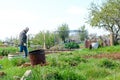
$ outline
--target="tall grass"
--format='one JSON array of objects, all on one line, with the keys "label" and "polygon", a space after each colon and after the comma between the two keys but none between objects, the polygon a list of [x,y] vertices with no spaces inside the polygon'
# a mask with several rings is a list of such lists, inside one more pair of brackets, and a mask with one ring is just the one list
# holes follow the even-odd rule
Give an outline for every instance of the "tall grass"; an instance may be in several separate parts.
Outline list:
[{"label": "tall grass", "polygon": [[13,54],[19,51],[20,50],[16,47],[0,47],[0,56],[6,56],[10,53],[14,53]]},{"label": "tall grass", "polygon": [[58,53],[50,54],[46,55],[46,60],[48,64],[49,65],[43,66],[38,65],[34,67],[27,67],[21,68],[20,65],[25,62],[28,62],[29,60],[29,58],[25,59],[26,58],[19,58],[11,60],[9,60],[6,58],[0,60],[0,65],[2,65],[2,67],[0,70],[5,72],[6,74],[5,76],[1,77],[0,76],[0,80],[13,80],[13,76],[17,76],[22,77],[26,70],[31,69],[32,71],[32,76],[27,78],[26,80],[120,80],[119,73],[120,75],[120,63],[118,60],[114,60],[105,58],[98,59],[92,58],[84,58],[84,56],[89,55],[103,54],[107,53],[107,54],[111,53],[115,53],[120,51],[120,49],[119,51],[120,46],[113,46],[109,47],[105,47],[96,49],[88,50],[90,49],[82,49],[70,52]]}]

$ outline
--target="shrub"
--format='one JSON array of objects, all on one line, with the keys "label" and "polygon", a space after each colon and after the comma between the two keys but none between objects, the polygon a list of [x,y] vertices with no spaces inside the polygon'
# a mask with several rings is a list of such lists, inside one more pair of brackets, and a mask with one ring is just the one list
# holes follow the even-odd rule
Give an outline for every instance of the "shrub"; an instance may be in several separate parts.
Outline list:
[{"label": "shrub", "polygon": [[120,64],[116,62],[115,62],[112,60],[106,59],[104,59],[100,62],[100,66],[103,67],[113,69],[119,66]]},{"label": "shrub", "polygon": [[10,53],[14,53],[18,51],[16,47],[1,47],[0,50],[0,56],[6,56]]},{"label": "shrub", "polygon": [[65,48],[70,49],[80,48],[79,47],[79,45],[78,44],[74,42],[69,42],[71,43],[65,43]]}]

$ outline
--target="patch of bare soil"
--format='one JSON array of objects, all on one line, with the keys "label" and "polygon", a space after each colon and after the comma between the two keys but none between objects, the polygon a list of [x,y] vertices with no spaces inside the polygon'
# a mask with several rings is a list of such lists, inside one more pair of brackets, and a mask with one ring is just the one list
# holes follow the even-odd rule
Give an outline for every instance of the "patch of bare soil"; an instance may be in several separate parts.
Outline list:
[{"label": "patch of bare soil", "polygon": [[66,52],[75,51],[72,49],[68,50],[45,50],[45,54],[55,53]]},{"label": "patch of bare soil", "polygon": [[112,53],[108,54],[100,54],[92,56],[86,56],[86,58],[108,58],[115,59],[119,59],[120,61],[120,53]]},{"label": "patch of bare soil", "polygon": [[4,56],[0,56],[0,59],[4,58],[2,57]]}]

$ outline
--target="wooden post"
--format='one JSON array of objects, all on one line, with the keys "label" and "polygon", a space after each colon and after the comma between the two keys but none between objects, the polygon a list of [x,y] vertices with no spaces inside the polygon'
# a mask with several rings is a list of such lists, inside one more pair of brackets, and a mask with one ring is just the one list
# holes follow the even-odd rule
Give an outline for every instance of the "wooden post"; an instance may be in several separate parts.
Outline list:
[{"label": "wooden post", "polygon": [[112,33],[110,35],[110,46],[113,46],[113,38],[114,40],[113,36],[114,37]]},{"label": "wooden post", "polygon": [[45,40],[45,30],[44,32],[44,44],[43,48],[46,49]]}]

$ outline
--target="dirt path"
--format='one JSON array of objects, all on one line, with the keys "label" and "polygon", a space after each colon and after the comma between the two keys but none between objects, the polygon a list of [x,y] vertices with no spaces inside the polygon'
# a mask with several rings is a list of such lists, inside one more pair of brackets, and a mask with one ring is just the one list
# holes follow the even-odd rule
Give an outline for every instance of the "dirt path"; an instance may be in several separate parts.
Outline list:
[{"label": "dirt path", "polygon": [[111,53],[109,54],[100,54],[92,56],[88,56],[85,58],[92,58],[90,57],[95,58],[108,58],[115,59],[119,59],[120,61],[120,53]]}]

